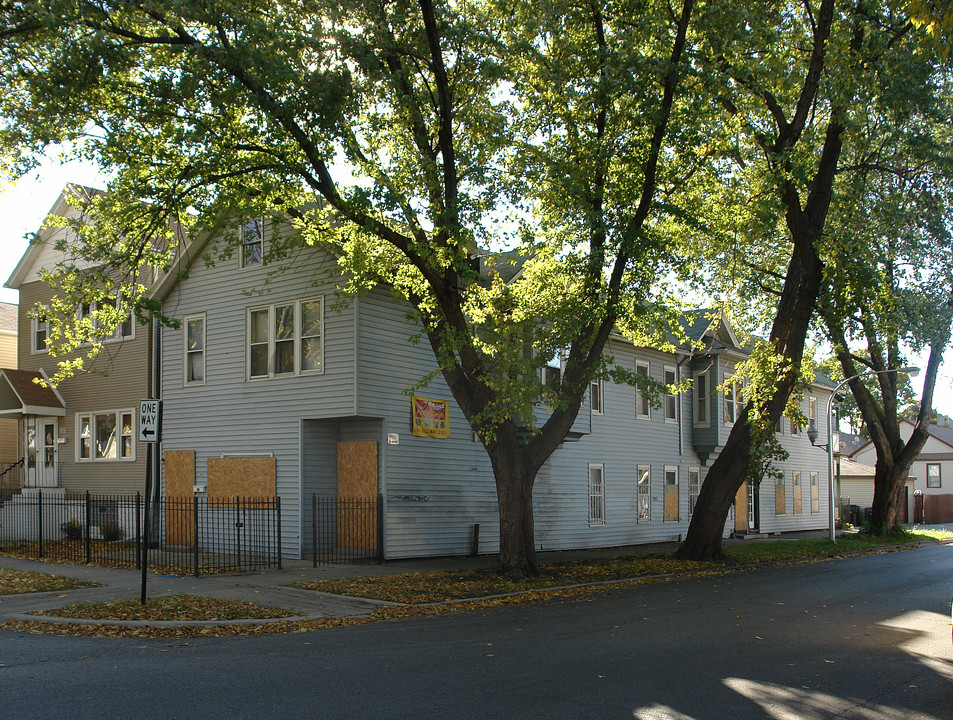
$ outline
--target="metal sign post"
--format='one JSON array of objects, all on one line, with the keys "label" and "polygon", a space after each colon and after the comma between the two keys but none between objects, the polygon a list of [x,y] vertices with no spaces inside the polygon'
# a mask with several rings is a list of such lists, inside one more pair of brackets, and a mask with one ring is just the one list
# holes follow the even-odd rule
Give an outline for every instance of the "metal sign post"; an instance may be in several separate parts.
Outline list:
[{"label": "metal sign post", "polygon": [[141,546],[141,590],[140,601],[142,605],[146,604],[148,546],[150,538],[150,526],[153,454],[153,446],[159,439],[161,432],[161,400],[155,399],[140,400],[139,407],[138,438],[140,442],[146,443],[145,513],[143,525],[143,536]]}]

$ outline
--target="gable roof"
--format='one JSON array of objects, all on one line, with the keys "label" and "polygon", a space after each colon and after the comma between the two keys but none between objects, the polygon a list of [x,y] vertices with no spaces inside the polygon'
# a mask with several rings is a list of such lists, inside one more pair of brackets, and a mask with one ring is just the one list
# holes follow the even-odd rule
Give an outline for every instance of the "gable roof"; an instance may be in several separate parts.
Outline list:
[{"label": "gable roof", "polygon": [[847,457],[840,458],[840,475],[843,477],[868,477],[873,478],[875,474],[875,467],[857,462]]},{"label": "gable roof", "polygon": [[28,414],[33,415],[65,416],[65,402],[57,390],[39,384],[34,381],[47,378],[43,372],[9,369],[0,369],[0,415]]},{"label": "gable roof", "polygon": [[[26,251],[17,264],[9,279],[4,283],[4,287],[18,289],[25,281],[37,260],[44,249],[49,238],[49,229],[45,227],[45,218],[43,227],[41,227],[34,240],[30,242]],[[68,183],[47,214],[46,218],[51,216],[68,218],[70,211],[76,211],[70,199],[76,198],[87,202],[101,192],[78,184]]]}]

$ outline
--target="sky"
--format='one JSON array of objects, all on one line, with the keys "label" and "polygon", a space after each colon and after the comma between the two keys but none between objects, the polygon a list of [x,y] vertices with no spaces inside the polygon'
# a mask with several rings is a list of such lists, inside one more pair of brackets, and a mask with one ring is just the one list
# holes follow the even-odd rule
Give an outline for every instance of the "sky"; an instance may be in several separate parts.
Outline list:
[{"label": "sky", "polygon": [[[37,171],[14,184],[0,183],[0,217],[5,218],[4,234],[0,242],[0,280],[6,283],[26,249],[28,242],[24,234],[38,230],[66,183],[73,182],[95,188],[105,188],[105,181],[97,168],[85,163],[74,162],[62,164],[50,160]],[[953,417],[953,350],[948,350],[936,382],[934,406],[938,412]],[[4,287],[0,289],[0,302],[18,303],[18,292]],[[926,365],[926,357],[912,357],[911,363],[922,368]],[[918,395],[922,389],[922,376],[912,379],[913,386]]]}]

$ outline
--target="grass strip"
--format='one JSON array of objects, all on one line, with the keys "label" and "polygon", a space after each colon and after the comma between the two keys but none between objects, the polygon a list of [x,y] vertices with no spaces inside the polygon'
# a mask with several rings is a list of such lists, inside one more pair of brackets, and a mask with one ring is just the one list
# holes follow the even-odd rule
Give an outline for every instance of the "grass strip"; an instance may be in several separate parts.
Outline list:
[{"label": "grass strip", "polygon": [[100,620],[149,621],[222,621],[248,619],[267,619],[291,617],[296,614],[280,608],[261,606],[248,601],[180,594],[150,598],[143,606],[138,599],[128,599],[97,603],[79,603],[60,608],[30,613],[44,616]]},{"label": "grass strip", "polygon": [[5,595],[49,592],[83,588],[98,587],[96,583],[73,578],[42,573],[5,568],[0,568],[0,595]]}]

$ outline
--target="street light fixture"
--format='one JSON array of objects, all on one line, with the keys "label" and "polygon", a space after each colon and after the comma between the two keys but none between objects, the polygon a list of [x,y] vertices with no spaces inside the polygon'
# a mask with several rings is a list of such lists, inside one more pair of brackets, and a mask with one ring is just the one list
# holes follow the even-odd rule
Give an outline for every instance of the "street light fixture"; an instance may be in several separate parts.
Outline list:
[{"label": "street light fixture", "polygon": [[828,457],[829,513],[829,538],[831,543],[836,543],[834,495],[834,467],[832,410],[834,398],[839,391],[852,380],[871,375],[898,373],[904,373],[914,378],[920,373],[920,368],[913,366],[907,366],[902,368],[876,371],[868,370],[845,379],[838,384],[831,393],[827,405],[827,445],[817,445],[818,432],[815,426],[809,427],[807,435],[812,445],[826,450]]}]

